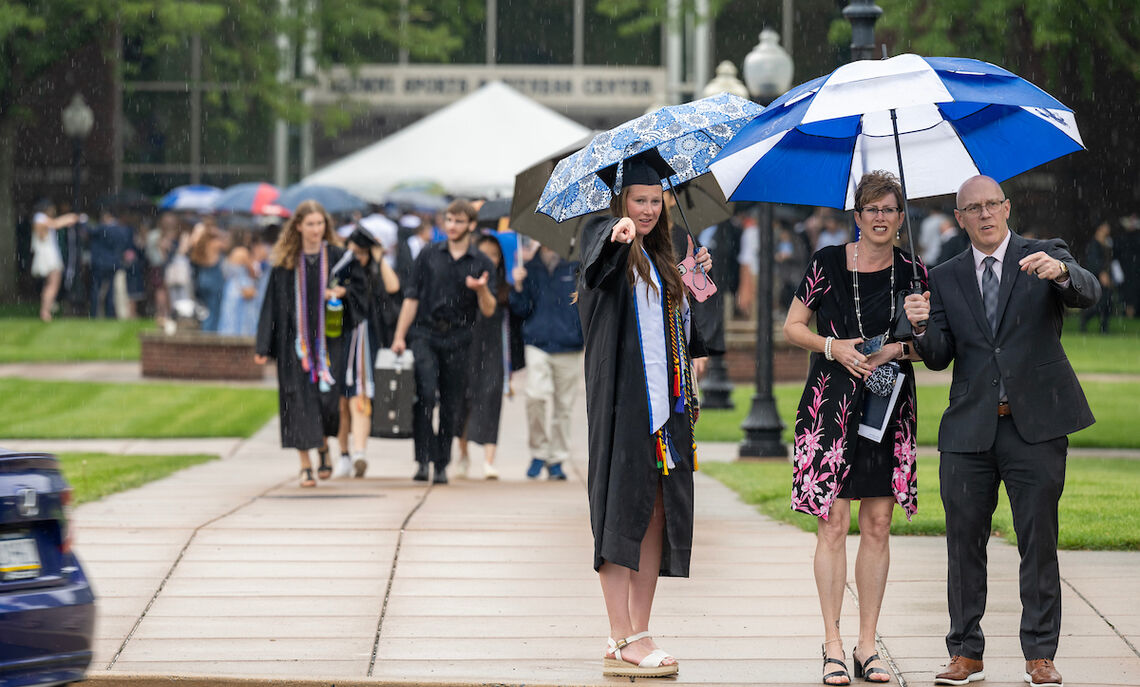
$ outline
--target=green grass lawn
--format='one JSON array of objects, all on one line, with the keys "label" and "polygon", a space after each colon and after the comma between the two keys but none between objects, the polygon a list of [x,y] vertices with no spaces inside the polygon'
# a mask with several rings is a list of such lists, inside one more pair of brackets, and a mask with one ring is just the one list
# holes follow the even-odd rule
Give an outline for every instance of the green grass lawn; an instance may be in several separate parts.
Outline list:
[{"label": "green grass lawn", "polygon": [[[1068,460],[1065,488],[1059,507],[1060,534],[1059,547],[1065,549],[1140,550],[1140,460],[1084,458],[1070,456]],[[806,531],[816,531],[816,518],[792,511],[789,506],[792,477],[791,465],[783,460],[725,463],[706,461],[701,464],[701,470],[724,483],[738,493],[743,500],[774,519],[793,524]],[[900,508],[896,509],[891,531],[898,535],[945,535],[945,516],[939,495],[938,463],[936,458],[920,458],[918,462],[919,506],[914,519],[908,523]],[[1003,487],[993,522],[993,532],[1015,542],[1008,500]],[[853,508],[851,533],[857,532],[857,503]]]},{"label": "green grass lawn", "polygon": [[249,437],[277,412],[277,395],[274,390],[227,388],[197,385],[153,384],[118,384],[75,382],[50,382],[0,377],[0,438],[179,438],[202,437]]},{"label": "green grass lawn", "polygon": [[140,354],[138,334],[141,330],[155,329],[153,320],[95,320],[72,318],[58,318],[50,323],[44,323],[37,318],[19,317],[0,318],[0,363],[112,360],[138,361]]},{"label": "green grass lawn", "polygon": [[[1140,374],[1140,319],[1115,318],[1110,323],[1110,333],[1106,335],[1096,333],[1082,333],[1079,329],[1079,318],[1071,316],[1065,322],[1062,341],[1074,369],[1079,373]],[[1090,332],[1098,326],[1094,320],[1089,322]]]},{"label": "green grass lawn", "polygon": [[64,475],[74,490],[74,504],[98,500],[113,493],[130,489],[167,476],[181,469],[217,459],[216,455],[195,454],[187,455],[117,455],[98,453],[61,453],[60,458]]},{"label": "green grass lawn", "polygon": [[[1140,419],[1140,382],[1085,381],[1082,385],[1097,421],[1093,426],[1070,436],[1071,447],[1140,449],[1140,433],[1132,431]],[[737,386],[733,392],[734,410],[702,410],[696,429],[697,441],[740,441],[744,435],[739,426],[751,408],[752,386]],[[918,441],[920,445],[936,446],[938,429],[941,416],[948,404],[948,386],[944,385],[918,386]],[[784,442],[791,443],[796,407],[803,390],[802,383],[775,384],[773,391],[780,416],[785,425]]]}]

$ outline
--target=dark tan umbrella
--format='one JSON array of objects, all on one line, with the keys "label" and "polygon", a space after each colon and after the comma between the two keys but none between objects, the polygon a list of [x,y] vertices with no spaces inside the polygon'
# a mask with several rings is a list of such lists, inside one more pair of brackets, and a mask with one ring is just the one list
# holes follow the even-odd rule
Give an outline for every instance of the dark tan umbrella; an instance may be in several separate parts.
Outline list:
[{"label": "dark tan umbrella", "polygon": [[589,216],[576,217],[561,223],[555,222],[551,217],[536,212],[538,201],[555,166],[559,161],[585,146],[594,137],[591,135],[518,173],[515,178],[514,191],[509,214],[511,229],[536,240],[568,259],[575,259],[577,255],[576,243],[582,225]]}]

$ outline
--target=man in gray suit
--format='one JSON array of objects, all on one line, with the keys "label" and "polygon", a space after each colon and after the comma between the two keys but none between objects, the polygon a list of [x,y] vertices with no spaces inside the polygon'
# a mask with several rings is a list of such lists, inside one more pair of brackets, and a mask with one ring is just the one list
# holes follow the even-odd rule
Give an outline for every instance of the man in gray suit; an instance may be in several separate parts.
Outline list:
[{"label": "man in gray suit", "polygon": [[1053,663],[1060,629],[1061,597],[1057,555],[1058,503],[1064,484],[1068,435],[1095,422],[1082,389],[1060,342],[1065,307],[1089,307],[1098,301],[1100,288],[1096,277],[1078,265],[1062,240],[1028,240],[1008,230],[1011,203],[993,179],[979,175],[966,181],[958,191],[955,218],[969,236],[971,249],[930,271],[930,293],[908,296],[904,309],[916,332],[915,346],[929,368],[940,371],[954,361],[953,379],[939,432],[941,494],[946,514],[950,629],[946,641],[951,660],[946,670],[935,677],[935,684],[960,685],[983,679],[984,636],[980,624],[985,608],[987,583],[986,550],[1000,482],[1004,482],[1011,503],[1020,556],[1021,644],[1026,663],[1025,680],[1036,687],[1062,686],[1062,678]]}]

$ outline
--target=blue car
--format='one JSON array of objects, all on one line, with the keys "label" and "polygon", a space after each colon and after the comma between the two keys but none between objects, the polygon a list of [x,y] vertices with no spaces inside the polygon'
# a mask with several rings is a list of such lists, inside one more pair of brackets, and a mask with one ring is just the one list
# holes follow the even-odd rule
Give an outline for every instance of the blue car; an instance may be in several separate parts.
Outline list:
[{"label": "blue car", "polygon": [[61,472],[58,458],[49,454],[0,450],[0,686],[56,685],[83,679],[91,661],[95,615],[94,594],[72,548],[67,516],[72,492]]}]

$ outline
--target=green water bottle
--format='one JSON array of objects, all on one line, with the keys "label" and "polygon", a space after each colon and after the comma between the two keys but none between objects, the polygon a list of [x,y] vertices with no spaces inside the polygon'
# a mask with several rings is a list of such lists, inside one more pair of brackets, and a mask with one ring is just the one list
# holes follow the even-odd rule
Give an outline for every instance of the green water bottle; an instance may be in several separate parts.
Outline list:
[{"label": "green water bottle", "polygon": [[337,338],[341,336],[343,329],[343,304],[340,299],[335,297],[328,300],[326,305],[325,322],[325,334],[327,338]]}]

